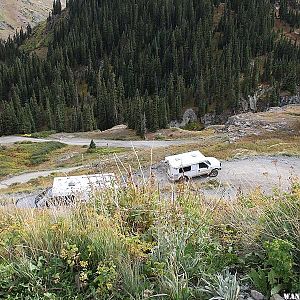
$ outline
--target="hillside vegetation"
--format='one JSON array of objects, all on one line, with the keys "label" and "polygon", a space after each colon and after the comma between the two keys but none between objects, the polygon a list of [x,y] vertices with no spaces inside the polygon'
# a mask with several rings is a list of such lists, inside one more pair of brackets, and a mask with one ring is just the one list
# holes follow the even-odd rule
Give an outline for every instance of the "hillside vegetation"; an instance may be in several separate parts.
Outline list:
[{"label": "hillside vegetation", "polygon": [[[228,0],[223,3],[219,0],[156,1],[118,0],[74,0],[69,2],[67,8],[62,11],[60,1],[55,1],[53,12],[47,23],[37,29],[34,33],[30,31],[17,34],[14,39],[0,44],[0,97],[1,101],[0,134],[27,133],[39,130],[73,131],[88,131],[97,128],[102,130],[124,122],[143,136],[145,132],[167,127],[169,121],[181,118],[183,107],[196,107],[199,117],[210,111],[219,115],[225,112],[230,114],[241,109],[241,101],[254,94],[258,86],[262,83],[270,88],[263,102],[258,104],[260,108],[278,104],[280,92],[295,93],[299,78],[300,47],[274,31],[275,1],[265,0]],[[297,0],[292,0],[283,4],[278,17],[296,27],[298,7],[292,4]],[[32,54],[23,51],[42,46],[42,53]]]},{"label": "hillside vegetation", "polygon": [[17,173],[27,171],[40,165],[49,160],[49,156],[57,153],[56,149],[57,150],[65,147],[65,145],[58,142],[35,143],[28,142],[24,142],[9,146],[0,146],[0,178]]},{"label": "hillside vegetation", "polygon": [[53,210],[20,210],[9,207],[1,208],[0,235],[0,295],[2,299],[140,299],[205,300],[214,297],[230,300],[249,299],[251,288],[255,288],[267,297],[280,292],[298,292],[300,287],[300,260],[299,238],[300,184],[295,181],[288,193],[277,192],[272,196],[267,197],[257,192],[239,198],[230,202],[221,200],[211,202],[200,196],[196,197],[185,185],[179,187],[176,201],[166,198],[150,184],[141,187],[129,186],[126,190],[110,191],[94,196],[90,203],[76,203],[66,211],[63,207]]}]

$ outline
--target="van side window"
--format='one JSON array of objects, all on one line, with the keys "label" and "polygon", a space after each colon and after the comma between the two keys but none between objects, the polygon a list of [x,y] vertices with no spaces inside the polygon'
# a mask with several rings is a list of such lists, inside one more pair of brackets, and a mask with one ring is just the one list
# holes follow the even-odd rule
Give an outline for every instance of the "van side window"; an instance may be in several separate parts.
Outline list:
[{"label": "van side window", "polygon": [[208,165],[207,164],[202,162],[203,163],[199,163],[199,167],[200,169],[204,168],[208,168]]},{"label": "van side window", "polygon": [[191,166],[186,166],[188,167],[181,168],[179,169],[179,173],[183,173],[186,172],[191,171]]}]

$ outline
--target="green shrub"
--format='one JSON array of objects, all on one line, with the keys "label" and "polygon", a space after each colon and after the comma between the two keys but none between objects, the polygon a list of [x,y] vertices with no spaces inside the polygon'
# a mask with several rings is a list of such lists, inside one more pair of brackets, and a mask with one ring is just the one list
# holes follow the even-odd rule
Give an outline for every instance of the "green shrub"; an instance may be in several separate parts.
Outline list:
[{"label": "green shrub", "polygon": [[50,130],[52,131],[45,131],[37,132],[30,134],[30,137],[35,138],[46,138],[53,134],[57,133],[56,132],[55,130]]},{"label": "green shrub", "polygon": [[197,121],[193,122],[190,122],[183,127],[182,129],[192,131],[200,131],[204,129],[205,128],[203,124]]},{"label": "green shrub", "polygon": [[93,281],[96,284],[97,288],[97,293],[98,293],[103,296],[104,295],[110,296],[112,292],[115,288],[117,283],[117,278],[118,274],[117,273],[115,264],[111,261],[108,261],[104,262],[100,262],[97,268],[96,277]]},{"label": "green shrub", "polygon": [[283,240],[279,239],[275,239],[271,242],[267,241],[264,244],[266,256],[262,263],[263,268],[259,268],[258,270],[251,270],[250,276],[255,286],[263,293],[268,296],[273,295],[281,291],[285,290],[290,291],[294,291],[297,286],[298,288],[297,278],[299,278],[294,270],[294,263],[292,251],[294,247],[290,242]]},{"label": "green shrub", "polygon": [[293,251],[296,265],[300,266],[300,236],[299,232],[300,224],[300,183],[294,182],[290,193],[286,193],[282,195],[276,196],[276,200],[272,206],[267,208],[266,212],[263,219],[263,230],[262,235],[264,239],[273,239],[278,237],[289,242],[294,245]]},{"label": "green shrub", "polygon": [[93,139],[92,139],[90,143],[89,148],[90,150],[95,149],[96,149],[96,145]]},{"label": "green shrub", "polygon": [[215,276],[212,276],[208,282],[208,280],[204,280],[206,287],[201,290],[211,296],[211,299],[237,300],[239,299],[240,291],[240,286],[236,274],[234,275],[230,274],[227,269],[223,274],[219,274]]},{"label": "green shrub", "polygon": [[31,155],[29,160],[31,165],[37,165],[42,163],[48,160],[48,159],[47,155],[54,151],[62,148],[66,146],[65,145],[59,142],[44,142],[46,143],[38,144],[36,148]]},{"label": "green shrub", "polygon": [[0,265],[0,298],[6,295],[5,290],[10,290],[14,284],[14,281],[15,271],[12,264],[8,264],[2,263]]}]

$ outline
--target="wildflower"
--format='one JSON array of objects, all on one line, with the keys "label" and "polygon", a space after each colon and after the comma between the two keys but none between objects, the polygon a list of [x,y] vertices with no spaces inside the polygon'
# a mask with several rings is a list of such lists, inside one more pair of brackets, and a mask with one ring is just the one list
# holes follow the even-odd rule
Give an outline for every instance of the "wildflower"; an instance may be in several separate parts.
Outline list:
[{"label": "wildflower", "polygon": [[107,283],[106,286],[108,290],[111,290],[113,286],[112,283]]},{"label": "wildflower", "polygon": [[60,279],[60,274],[58,273],[57,273],[53,275],[53,280],[56,285],[59,281]]},{"label": "wildflower", "polygon": [[81,282],[86,282],[88,280],[88,276],[87,272],[83,271],[79,273],[81,274],[80,275],[79,278]]},{"label": "wildflower", "polygon": [[65,259],[66,257],[67,259],[67,253],[66,249],[62,249],[61,252],[61,258]]},{"label": "wildflower", "polygon": [[87,268],[88,264],[88,262],[86,261],[80,261],[80,266],[83,268]]},{"label": "wildflower", "polygon": [[147,299],[149,298],[153,295],[153,291],[152,290],[146,289],[145,291],[144,289],[143,296],[146,300]]}]

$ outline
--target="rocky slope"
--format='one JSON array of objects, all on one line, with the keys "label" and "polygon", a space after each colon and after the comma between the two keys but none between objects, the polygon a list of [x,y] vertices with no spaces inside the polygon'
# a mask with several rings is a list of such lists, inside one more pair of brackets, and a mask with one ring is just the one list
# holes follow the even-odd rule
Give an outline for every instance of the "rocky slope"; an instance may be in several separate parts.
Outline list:
[{"label": "rocky slope", "polygon": [[228,133],[231,140],[235,140],[242,137],[252,135],[275,134],[283,134],[285,133],[293,135],[299,135],[300,129],[300,105],[289,105],[281,107],[274,107],[265,112],[255,113],[250,112],[236,115],[229,118],[224,128]]},{"label": "rocky slope", "polygon": [[[34,26],[43,20],[47,18],[52,7],[53,0],[0,0],[0,39],[6,39],[10,35],[14,34],[15,30],[20,28],[21,26],[26,27],[29,22],[33,26]],[[65,6],[65,0],[62,0],[62,5]]]}]

